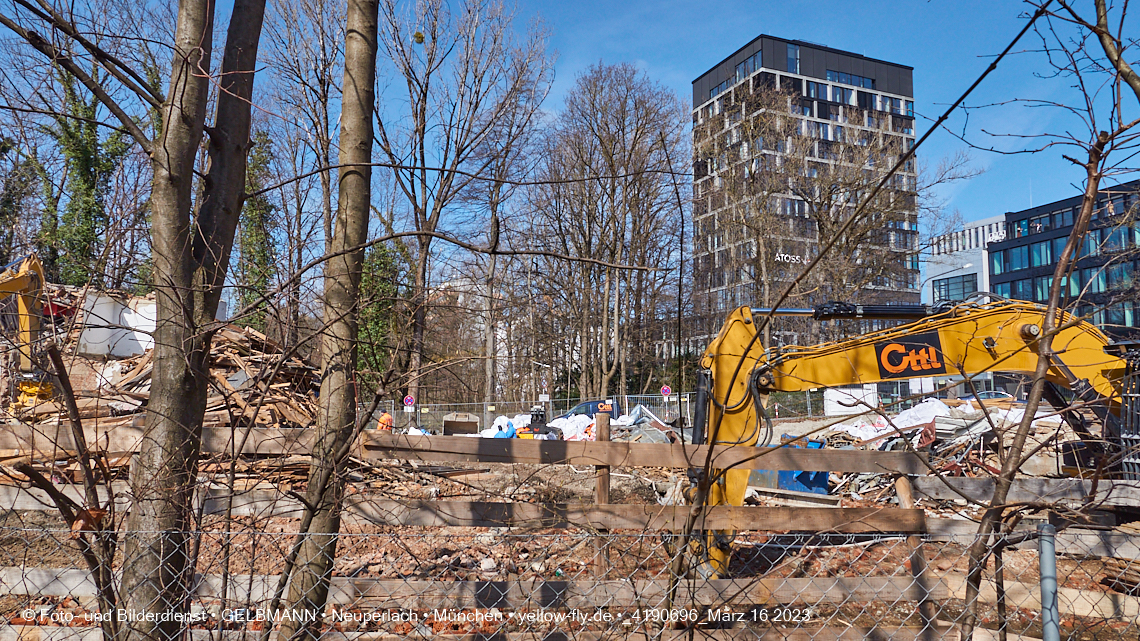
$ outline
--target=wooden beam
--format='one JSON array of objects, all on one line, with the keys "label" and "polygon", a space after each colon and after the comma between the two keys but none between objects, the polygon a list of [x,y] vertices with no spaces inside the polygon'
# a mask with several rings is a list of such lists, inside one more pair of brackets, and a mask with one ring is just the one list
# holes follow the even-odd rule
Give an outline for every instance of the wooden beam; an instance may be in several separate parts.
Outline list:
[{"label": "wooden beam", "polygon": [[[1113,557],[1126,560],[1140,559],[1140,544],[1135,535],[1109,530],[1099,530],[1080,528],[1068,528],[1057,534],[1055,543],[1057,554],[1079,557]],[[938,541],[959,540],[963,542],[971,542],[977,534],[978,523],[964,519],[926,518],[927,539]],[[1018,525],[1017,532],[1034,530],[1041,520],[1032,520]],[[1014,546],[1019,549],[1036,549],[1036,539],[1032,539]]]},{"label": "wooden beam", "polygon": [[[1108,619],[1122,619],[1128,621],[1135,621],[1140,618],[1140,598],[1115,593],[1059,587],[1057,600],[1060,613],[1066,615]],[[1020,607],[1040,611],[1040,584],[1005,581],[1004,587],[1008,601]],[[942,583],[948,586],[952,598],[965,600],[966,588],[966,576],[958,574],[950,574],[940,578]],[[993,581],[986,579],[981,586],[979,599],[984,602],[996,602],[996,591]]]},{"label": "wooden beam", "polygon": [[[691,506],[552,504],[411,500],[401,501],[373,497],[366,494],[352,494],[345,499],[345,519],[352,523],[406,526],[532,527],[586,527],[596,529],[681,530],[688,517]],[[923,510],[888,508],[809,508],[717,506],[707,509],[696,527],[704,529],[861,533],[887,532],[896,533],[922,533],[926,529]],[[274,490],[253,490],[235,493],[233,515],[238,516],[299,518],[303,512],[299,501]],[[54,506],[41,490],[0,485],[0,509],[55,511]],[[224,514],[227,504],[226,489],[213,488],[201,495],[206,501],[204,514]],[[64,485],[63,491],[81,502],[80,485]],[[125,484],[117,483],[119,495],[124,497]]]},{"label": "wooden beam", "polygon": [[[543,441],[520,439],[485,439],[465,437],[400,435],[369,429],[360,438],[361,454],[364,459],[409,459],[433,462],[454,462],[458,461],[547,464],[606,465],[613,467],[655,467],[686,468],[703,466],[710,447],[679,444],[649,444],[624,442],[560,441]],[[907,452],[873,452],[852,450],[715,446],[713,465],[717,468],[824,471],[870,473],[900,473],[914,475],[926,474],[928,469],[919,455]]]},{"label": "wooden beam", "polygon": [[[678,531],[683,530],[692,506],[629,505],[585,505],[407,500],[372,499],[359,495],[350,495],[346,500],[346,511],[375,524],[399,526],[540,527],[558,527],[575,526],[609,530],[659,530]],[[925,531],[924,511],[893,508],[803,508],[716,506],[706,509],[697,522],[697,529],[755,530],[801,532],[871,533],[877,532],[920,533]]]},{"label": "wooden beam", "polygon": [[[1123,506],[1140,507],[1140,481],[1101,480],[1096,485],[1096,491],[1094,496],[1092,480],[1074,478],[1060,479],[1032,478],[1019,478],[1014,480],[1008,498],[1008,502],[1082,502],[1088,499],[1094,504],[1100,506]],[[913,478],[912,483],[917,494],[940,500],[962,500],[960,492],[977,501],[987,502],[993,495],[994,483],[993,478],[937,477]]]},{"label": "wooden beam", "polygon": [[[283,428],[203,427],[202,452],[206,454],[232,454],[237,444],[245,438],[244,455],[277,455],[306,454],[310,453],[315,431],[305,428]],[[33,425],[24,424],[0,426],[0,449],[18,450],[39,458],[65,456],[75,449],[69,426],[52,422]],[[119,417],[84,420],[84,431],[87,442],[93,452],[111,455],[123,455],[137,452],[146,437],[141,415],[129,417]]]},{"label": "wooden beam", "polygon": [[[236,492],[233,498],[233,515],[249,517],[301,518],[304,506],[298,500],[273,490],[249,490]],[[26,510],[56,512],[57,508],[45,492],[39,489],[6,485],[0,485],[0,510]],[[205,498],[204,515],[224,514],[227,506],[227,489],[216,487],[198,494],[199,498]],[[116,510],[121,512],[130,508],[129,485],[123,481],[115,481],[112,485],[116,498]],[[64,494],[81,504],[85,503],[82,485],[62,484],[56,487]],[[107,499],[106,486],[100,483],[99,488],[101,502]]]}]

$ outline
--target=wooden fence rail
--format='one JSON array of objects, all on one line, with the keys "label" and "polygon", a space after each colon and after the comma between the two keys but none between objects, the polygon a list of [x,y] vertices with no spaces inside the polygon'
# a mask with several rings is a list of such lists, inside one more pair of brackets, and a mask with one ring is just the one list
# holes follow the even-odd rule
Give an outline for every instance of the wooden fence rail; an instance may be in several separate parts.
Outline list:
[{"label": "wooden fence rail", "polygon": [[[430,462],[456,462],[558,464],[680,468],[703,467],[711,447],[679,444],[649,444],[622,442],[551,441],[398,435],[380,431],[367,431],[359,441],[361,456],[366,459],[409,459]],[[713,468],[823,471],[920,475],[927,474],[929,469],[920,455],[907,452],[873,452],[850,450],[713,446]]]}]

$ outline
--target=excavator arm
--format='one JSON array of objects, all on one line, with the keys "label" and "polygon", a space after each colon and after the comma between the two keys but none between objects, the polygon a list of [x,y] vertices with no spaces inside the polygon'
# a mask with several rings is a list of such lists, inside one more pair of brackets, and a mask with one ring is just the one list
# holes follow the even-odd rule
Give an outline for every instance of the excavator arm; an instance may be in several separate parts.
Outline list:
[{"label": "excavator arm", "polygon": [[17,298],[17,306],[19,327],[18,334],[19,366],[21,371],[28,373],[35,371],[32,350],[32,346],[39,334],[42,305],[42,293],[45,280],[43,267],[35,253],[5,266],[0,273],[0,299],[14,294]]},{"label": "excavator arm", "polygon": [[[975,375],[989,371],[1033,374],[1037,365],[1036,342],[1040,335],[1046,309],[1041,305],[1016,300],[986,304],[966,303],[900,326],[863,335],[854,339],[811,346],[786,346],[765,351],[756,335],[753,309],[744,307],[734,310],[700,361],[711,379],[710,408],[706,430],[710,442],[746,444],[757,418],[757,401],[762,406],[771,391],[796,391],[940,375]],[[1053,360],[1046,379],[1075,391],[1085,388],[1104,400],[1118,398],[1126,364],[1121,357],[1105,352],[1111,341],[1094,326],[1062,312],[1057,322],[1063,327],[1053,338]],[[837,315],[815,313],[816,318],[833,318]],[[862,317],[884,318],[878,313]]]},{"label": "excavator arm", "polygon": [[[1004,301],[985,304],[967,303],[951,307],[905,306],[858,306],[835,302],[817,309],[779,310],[755,310],[744,306],[733,311],[702,357],[694,429],[694,443],[763,446],[771,436],[764,410],[771,391],[796,391],[940,375],[975,375],[989,371],[1033,374],[1037,366],[1036,343],[1041,334],[1046,307],[1022,301]],[[1120,356],[1105,352],[1110,340],[1094,326],[1062,312],[1057,322],[1063,328],[1053,336],[1053,359],[1046,379],[1075,391],[1082,400],[1097,402],[1106,420],[1113,411],[1119,412],[1119,399],[1126,363]],[[785,346],[765,350],[758,335],[756,319],[771,311],[775,315],[811,316],[818,320],[851,318],[904,319],[913,322],[843,341],[810,346]],[[709,504],[742,505],[747,486],[748,470],[716,470],[708,498]],[[726,539],[726,533],[711,533],[702,540],[705,574],[720,574],[726,569],[727,550],[716,541]]]}]

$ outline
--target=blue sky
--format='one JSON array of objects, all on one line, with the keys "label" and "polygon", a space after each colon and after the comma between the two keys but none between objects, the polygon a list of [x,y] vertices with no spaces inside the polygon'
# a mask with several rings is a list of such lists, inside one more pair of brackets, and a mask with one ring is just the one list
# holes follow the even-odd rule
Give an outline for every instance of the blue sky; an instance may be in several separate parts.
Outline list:
[{"label": "blue sky", "polygon": [[[691,81],[761,33],[804,40],[914,67],[916,112],[933,120],[970,85],[1027,21],[1024,4],[1006,0],[981,1],[849,0],[721,2],[672,1],[609,1],[545,2],[534,0],[520,2],[521,17],[541,16],[551,33],[551,47],[558,51],[557,78],[548,108],[555,110],[576,76],[592,63],[634,62],[652,78],[674,89],[691,106]],[[1061,159],[1059,148],[1029,156],[1012,156],[976,151],[970,152],[976,165],[987,170],[983,175],[948,189],[942,194],[967,222],[1076,195],[1084,172]],[[967,102],[976,105],[1029,96],[1060,98],[1068,95],[1063,82],[1033,76],[1043,70],[1040,55],[1024,52],[1006,59]],[[1064,118],[1054,110],[1007,107],[972,112],[969,123],[973,143],[1015,149],[1021,142],[986,137],[980,129],[1017,135],[1064,129]],[[921,148],[921,156],[931,163],[966,146],[945,132],[937,133]],[[1041,43],[1030,31],[1014,51],[1039,49]],[[960,115],[953,120],[959,131],[965,121]],[[920,116],[919,133],[927,131]]]}]

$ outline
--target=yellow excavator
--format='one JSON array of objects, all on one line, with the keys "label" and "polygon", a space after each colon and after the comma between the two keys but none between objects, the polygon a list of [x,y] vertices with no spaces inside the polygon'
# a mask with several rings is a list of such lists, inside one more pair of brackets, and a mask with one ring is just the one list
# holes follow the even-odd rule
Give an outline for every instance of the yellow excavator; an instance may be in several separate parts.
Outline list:
[{"label": "yellow excavator", "polygon": [[52,384],[37,367],[33,355],[33,346],[39,337],[43,304],[43,290],[45,279],[43,266],[34,253],[3,267],[0,271],[0,300],[9,296],[16,296],[18,323],[16,346],[18,351],[18,368],[23,375],[17,383],[18,397],[15,405],[27,406],[51,398],[53,390]]},{"label": "yellow excavator", "polygon": [[[1040,336],[1046,309],[1044,305],[1012,300],[936,306],[918,305],[858,305],[834,302],[814,309],[758,309],[742,307],[733,311],[700,360],[692,442],[761,447],[770,444],[772,433],[766,410],[769,394],[940,375],[974,375],[988,371],[1033,374],[1037,366],[1036,342]],[[1062,312],[1057,324],[1063,327],[1053,338],[1054,355],[1047,377],[1045,400],[1057,407],[1066,407],[1058,387],[1065,387],[1097,414],[1103,426],[1103,438],[1119,438],[1121,425],[1121,386],[1139,344],[1113,344],[1098,328]],[[809,316],[818,321],[845,319],[908,320],[912,322],[844,341],[814,345],[764,348],[757,330],[757,321],[770,313],[774,316]],[[707,500],[709,505],[742,505],[747,487],[749,470],[713,470]],[[699,545],[703,575],[723,575],[728,565],[730,532],[707,533]],[[1066,411],[1064,417],[1084,439],[1096,440],[1077,412]],[[1126,417],[1128,431],[1140,430],[1135,415]]]}]

